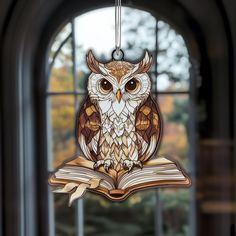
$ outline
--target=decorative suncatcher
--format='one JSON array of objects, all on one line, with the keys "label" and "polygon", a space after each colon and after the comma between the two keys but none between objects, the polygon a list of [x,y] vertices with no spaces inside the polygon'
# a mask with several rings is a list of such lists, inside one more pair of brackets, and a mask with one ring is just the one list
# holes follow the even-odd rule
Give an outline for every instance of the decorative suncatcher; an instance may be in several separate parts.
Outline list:
[{"label": "decorative suncatcher", "polygon": [[134,63],[124,60],[124,53],[121,49],[121,0],[117,0],[115,10],[115,49],[112,53],[112,60],[106,63],[102,63],[97,60],[91,50],[87,54],[87,64],[91,72],[87,84],[88,96],[83,105],[78,113],[76,121],[76,137],[81,150],[81,155],[75,157],[75,158],[64,163],[53,173],[49,179],[50,184],[56,187],[55,193],[70,193],[69,206],[75,200],[83,196],[87,190],[99,193],[114,201],[124,200],[133,192],[153,187],[178,186],[186,187],[190,185],[190,179],[184,172],[177,163],[165,157],[159,157],[156,155],[161,140],[162,130],[162,121],[160,111],[156,102],[151,95],[151,80],[148,74],[149,69],[152,65],[152,57],[148,51],[145,51],[143,58],[138,62]]}]

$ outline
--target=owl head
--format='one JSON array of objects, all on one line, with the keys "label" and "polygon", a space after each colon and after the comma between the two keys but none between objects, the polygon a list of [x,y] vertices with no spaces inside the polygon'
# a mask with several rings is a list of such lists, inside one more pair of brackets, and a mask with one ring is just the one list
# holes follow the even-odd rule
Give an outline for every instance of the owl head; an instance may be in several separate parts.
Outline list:
[{"label": "owl head", "polygon": [[92,73],[90,75],[88,79],[88,94],[92,102],[98,105],[102,113],[105,113],[112,107],[115,112],[119,114],[125,106],[134,111],[140,104],[146,100],[150,93],[151,87],[151,82],[150,78],[147,73],[150,68],[152,64],[152,56],[146,51],[143,59],[139,62],[134,64],[126,61],[118,61],[114,60],[105,64],[100,62],[96,59],[90,50],[87,55],[87,63]]}]

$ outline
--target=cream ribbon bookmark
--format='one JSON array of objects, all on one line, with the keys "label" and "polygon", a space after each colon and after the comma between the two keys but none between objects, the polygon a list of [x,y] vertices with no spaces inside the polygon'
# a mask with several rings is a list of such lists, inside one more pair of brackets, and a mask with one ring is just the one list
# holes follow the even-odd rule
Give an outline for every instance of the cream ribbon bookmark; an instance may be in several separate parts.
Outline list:
[{"label": "cream ribbon bookmark", "polygon": [[[81,198],[86,192],[87,188],[91,189],[95,189],[99,186],[101,179],[99,179],[93,178],[95,179],[91,179],[86,183],[79,183],[81,184],[70,182],[72,183],[67,183],[62,189],[58,189],[53,191],[55,193],[71,193],[69,201],[69,206],[71,206],[74,201],[75,200]],[[76,189],[75,190],[75,191],[72,190]]]}]

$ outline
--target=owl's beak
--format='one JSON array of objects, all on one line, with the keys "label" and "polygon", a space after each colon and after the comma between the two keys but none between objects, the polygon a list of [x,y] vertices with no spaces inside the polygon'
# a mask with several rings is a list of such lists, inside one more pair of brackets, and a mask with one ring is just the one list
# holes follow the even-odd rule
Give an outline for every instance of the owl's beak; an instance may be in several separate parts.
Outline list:
[{"label": "owl's beak", "polygon": [[120,103],[122,96],[121,90],[119,88],[116,93],[116,98],[119,103]]}]

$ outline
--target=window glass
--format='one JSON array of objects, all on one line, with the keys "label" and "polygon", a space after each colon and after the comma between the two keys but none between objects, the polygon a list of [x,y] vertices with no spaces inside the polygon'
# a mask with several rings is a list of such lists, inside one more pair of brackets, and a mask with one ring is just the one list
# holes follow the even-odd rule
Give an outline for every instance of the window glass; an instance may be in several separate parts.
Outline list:
[{"label": "window glass", "polygon": [[[162,142],[160,148],[159,155],[163,154],[167,154],[173,159],[178,161],[185,170],[188,170],[188,161],[189,143],[190,141],[188,136],[189,112],[189,94],[174,95],[170,95],[166,94],[164,95],[159,95],[158,99],[163,117],[164,126],[163,133],[163,137]],[[162,230],[164,235],[190,235],[189,217],[190,211],[190,193],[189,189],[169,188],[162,188],[159,192],[160,196],[159,199],[162,210],[162,223],[163,221]]]},{"label": "window glass", "polygon": [[70,95],[60,95],[56,96],[50,96],[51,110],[51,121],[52,135],[53,143],[52,141],[53,157],[53,164],[54,168],[58,167],[65,159],[65,157],[70,157],[75,154],[76,150],[75,140],[74,136],[75,122],[75,114],[74,97]]},{"label": "window glass", "polygon": [[54,197],[54,210],[55,230],[55,235],[58,236],[66,236],[64,235],[72,236],[76,235],[77,230],[76,219],[76,213],[75,215],[76,207],[75,203],[72,207],[68,207],[68,197],[67,195],[59,194],[55,194]]},{"label": "window glass", "polygon": [[162,94],[158,96],[158,101],[159,103],[164,125],[162,142],[160,147],[159,154],[167,154],[174,158],[185,168],[189,167],[187,161],[188,159],[189,141],[188,133],[189,111],[189,94],[170,95],[166,94],[164,95]]},{"label": "window glass", "polygon": [[189,58],[186,46],[184,41],[181,35],[180,35],[172,28],[166,23],[162,21],[158,21],[158,45],[157,66],[157,70],[158,74],[157,79],[157,89],[160,91],[187,91],[189,88],[189,71],[190,65]]},{"label": "window glass", "polygon": [[70,24],[67,24],[57,36],[52,46],[50,54],[49,63],[49,69],[50,77],[48,90],[51,92],[55,92],[72,91],[73,89],[73,71],[72,67],[73,65],[72,56],[72,52],[71,31]]}]

